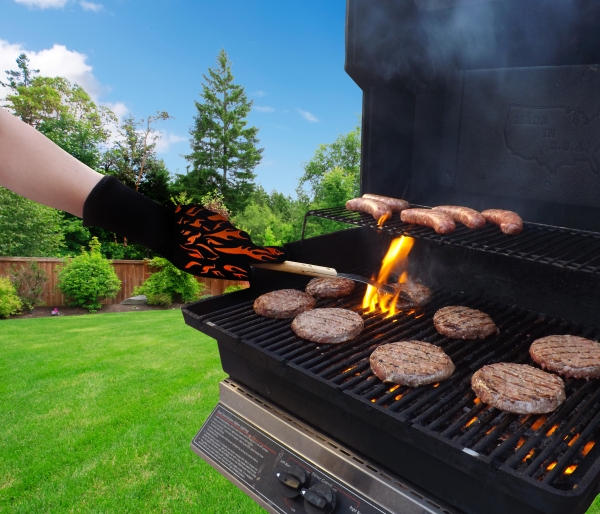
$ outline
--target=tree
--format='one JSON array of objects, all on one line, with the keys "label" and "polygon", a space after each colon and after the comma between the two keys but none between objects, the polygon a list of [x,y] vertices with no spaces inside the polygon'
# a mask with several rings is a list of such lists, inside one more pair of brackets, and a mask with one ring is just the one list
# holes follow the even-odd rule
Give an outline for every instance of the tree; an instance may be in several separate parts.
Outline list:
[{"label": "tree", "polygon": [[[96,105],[84,89],[62,77],[48,77],[37,76],[17,82],[13,79],[13,93],[7,96],[5,106],[15,115],[41,132],[63,149],[91,168],[97,168],[101,157],[101,145],[105,144],[110,134],[109,126],[116,123],[116,117],[108,108]],[[23,72],[23,74],[32,77],[30,72]]]},{"label": "tree", "polygon": [[29,67],[29,58],[25,53],[21,53],[16,60],[18,70],[5,70],[8,79],[7,82],[0,81],[0,85],[10,89],[16,92],[18,87],[23,86],[29,86],[34,76],[38,74],[40,70],[31,70]]},{"label": "tree", "polygon": [[125,117],[118,130],[119,136],[111,148],[105,153],[101,166],[104,173],[114,175],[125,184],[137,191],[142,189],[142,185],[149,174],[156,181],[168,175],[163,161],[157,158],[155,152],[156,144],[162,135],[153,127],[157,121],[164,121],[173,118],[165,111],[157,111],[156,115],[152,115],[138,121],[132,116]]},{"label": "tree", "polygon": [[248,100],[243,87],[233,83],[234,77],[231,71],[231,64],[225,51],[221,50],[217,58],[217,66],[209,69],[207,75],[203,75],[205,81],[202,87],[202,102],[195,102],[198,113],[193,127],[190,132],[192,153],[186,156],[190,164],[187,175],[180,175],[175,185],[175,191],[185,191],[197,202],[202,196],[216,189],[224,198],[227,206],[235,213],[242,211],[249,201],[254,188],[254,169],[261,162],[263,149],[256,147],[259,143],[257,135],[259,129],[255,127],[247,127],[246,119],[252,107],[252,101]]},{"label": "tree", "polygon": [[61,230],[62,217],[60,211],[44,206],[24,198],[0,186],[0,255],[7,256],[57,257],[63,244],[64,237]]},{"label": "tree", "polygon": [[346,174],[353,182],[352,197],[358,196],[360,189],[361,128],[360,123],[351,132],[341,135],[331,144],[321,144],[317,149],[312,159],[304,164],[304,175],[300,178],[299,187],[304,187],[307,182],[310,186],[314,197],[316,197],[321,186],[321,182],[326,173],[338,168],[342,168]]},{"label": "tree", "polygon": [[235,216],[233,224],[249,233],[255,243],[261,245],[280,245],[300,238],[302,221],[304,213],[303,204],[274,190],[269,194],[259,185],[252,196],[250,202],[242,212]]}]

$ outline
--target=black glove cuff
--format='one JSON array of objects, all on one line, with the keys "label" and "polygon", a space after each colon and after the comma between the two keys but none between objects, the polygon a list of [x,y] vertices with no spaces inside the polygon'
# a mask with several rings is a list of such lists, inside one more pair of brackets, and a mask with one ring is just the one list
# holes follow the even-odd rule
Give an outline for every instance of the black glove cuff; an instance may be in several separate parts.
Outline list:
[{"label": "black glove cuff", "polygon": [[172,256],[174,244],[173,237],[174,215],[168,208],[146,197],[121,183],[117,178],[110,176],[104,176],[92,190],[85,201],[83,211],[83,225],[99,227],[116,233],[127,238],[130,242],[139,243],[168,259]]}]

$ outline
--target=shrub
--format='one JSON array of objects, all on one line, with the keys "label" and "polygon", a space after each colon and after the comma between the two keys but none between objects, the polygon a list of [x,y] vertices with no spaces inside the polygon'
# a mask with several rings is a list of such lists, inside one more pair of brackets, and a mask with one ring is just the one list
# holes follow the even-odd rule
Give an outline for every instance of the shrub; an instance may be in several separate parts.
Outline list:
[{"label": "shrub", "polygon": [[103,257],[100,251],[100,244],[97,237],[93,237],[89,244],[90,248],[89,254],[83,247],[81,255],[69,260],[57,270],[58,276],[58,288],[68,297],[70,306],[81,306],[93,313],[101,308],[101,301],[106,298],[114,298],[119,291],[121,282],[118,278],[109,260]]},{"label": "shrub", "polygon": [[29,311],[33,311],[35,307],[44,305],[42,298],[44,286],[48,279],[46,272],[34,261],[30,261],[27,265],[19,267],[13,265],[9,272],[9,277],[16,290],[19,297],[23,304]]},{"label": "shrub", "polygon": [[146,295],[148,304],[153,305],[170,306],[173,302],[177,294],[185,303],[189,303],[198,299],[201,295],[205,293],[204,288],[192,275],[178,269],[166,259],[160,257],[156,257],[148,261],[149,267],[157,270],[140,286],[136,287],[134,291],[134,295]]},{"label": "shrub", "polygon": [[0,318],[6,318],[13,314],[17,314],[22,308],[22,304],[12,283],[7,277],[0,277]]},{"label": "shrub", "polygon": [[241,290],[248,288],[248,285],[238,284],[237,285],[233,285],[229,286],[224,289],[223,294],[225,294]]}]

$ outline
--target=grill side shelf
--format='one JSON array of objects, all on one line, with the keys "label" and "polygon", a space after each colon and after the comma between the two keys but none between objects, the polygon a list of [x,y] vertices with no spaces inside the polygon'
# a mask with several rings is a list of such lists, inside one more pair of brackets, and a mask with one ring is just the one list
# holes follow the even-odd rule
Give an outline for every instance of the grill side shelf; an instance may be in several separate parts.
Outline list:
[{"label": "grill side shelf", "polygon": [[[501,232],[498,226],[489,224],[481,230],[471,230],[457,222],[457,229],[453,233],[445,235],[438,234],[431,228],[401,222],[397,213],[381,227],[377,227],[377,221],[369,214],[349,211],[342,207],[307,211],[304,219],[302,235],[304,241],[308,218],[315,217],[335,221],[351,225],[385,231],[397,237],[402,235],[482,252],[548,265],[579,272],[600,275],[600,233],[525,222],[523,232],[517,235],[506,235]],[[413,207],[426,208],[428,207],[414,205]]]}]

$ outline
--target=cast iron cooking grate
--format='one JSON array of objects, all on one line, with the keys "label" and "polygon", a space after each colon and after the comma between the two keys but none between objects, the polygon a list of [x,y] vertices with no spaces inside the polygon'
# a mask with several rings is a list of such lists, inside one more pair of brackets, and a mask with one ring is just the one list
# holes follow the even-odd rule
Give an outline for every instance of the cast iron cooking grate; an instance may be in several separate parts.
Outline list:
[{"label": "cast iron cooking grate", "polygon": [[[253,301],[247,301],[206,315],[203,320],[239,337],[243,341],[279,358],[309,374],[325,380],[352,396],[405,422],[417,425],[459,444],[469,453],[478,455],[492,462],[496,468],[503,467],[563,491],[575,489],[597,458],[600,449],[600,384],[599,380],[566,380],[567,399],[555,412],[545,415],[513,415],[488,406],[477,399],[470,386],[471,375],[484,365],[499,362],[532,363],[527,350],[535,339],[552,334],[572,334],[599,340],[600,330],[596,327],[582,327],[575,324],[481,298],[474,298],[458,293],[436,293],[426,308],[397,313],[388,319],[379,311],[368,313],[361,306],[364,289],[360,286],[352,296],[336,300],[319,300],[317,307],[342,307],[362,314],[366,328],[356,340],[340,345],[319,345],[299,338],[290,328],[291,320],[271,319],[256,315],[252,307]],[[448,381],[416,388],[383,383],[371,373],[369,355],[379,344],[408,339],[426,341],[439,346],[451,357],[457,368]],[[464,305],[487,312],[499,327],[500,333],[482,340],[466,341],[446,338],[435,330],[432,320],[433,314],[445,305]]]},{"label": "cast iron cooking grate", "polygon": [[307,219],[312,216],[345,223],[358,226],[384,230],[396,236],[403,235],[471,249],[554,266],[589,273],[600,274],[600,233],[572,229],[525,222],[523,233],[516,235],[504,235],[497,226],[488,224],[484,229],[472,230],[457,222],[455,231],[447,235],[440,235],[430,228],[402,222],[397,213],[381,227],[377,227],[377,221],[369,214],[349,211],[342,207],[326,209],[308,211],[305,216],[302,236],[303,240]]}]

